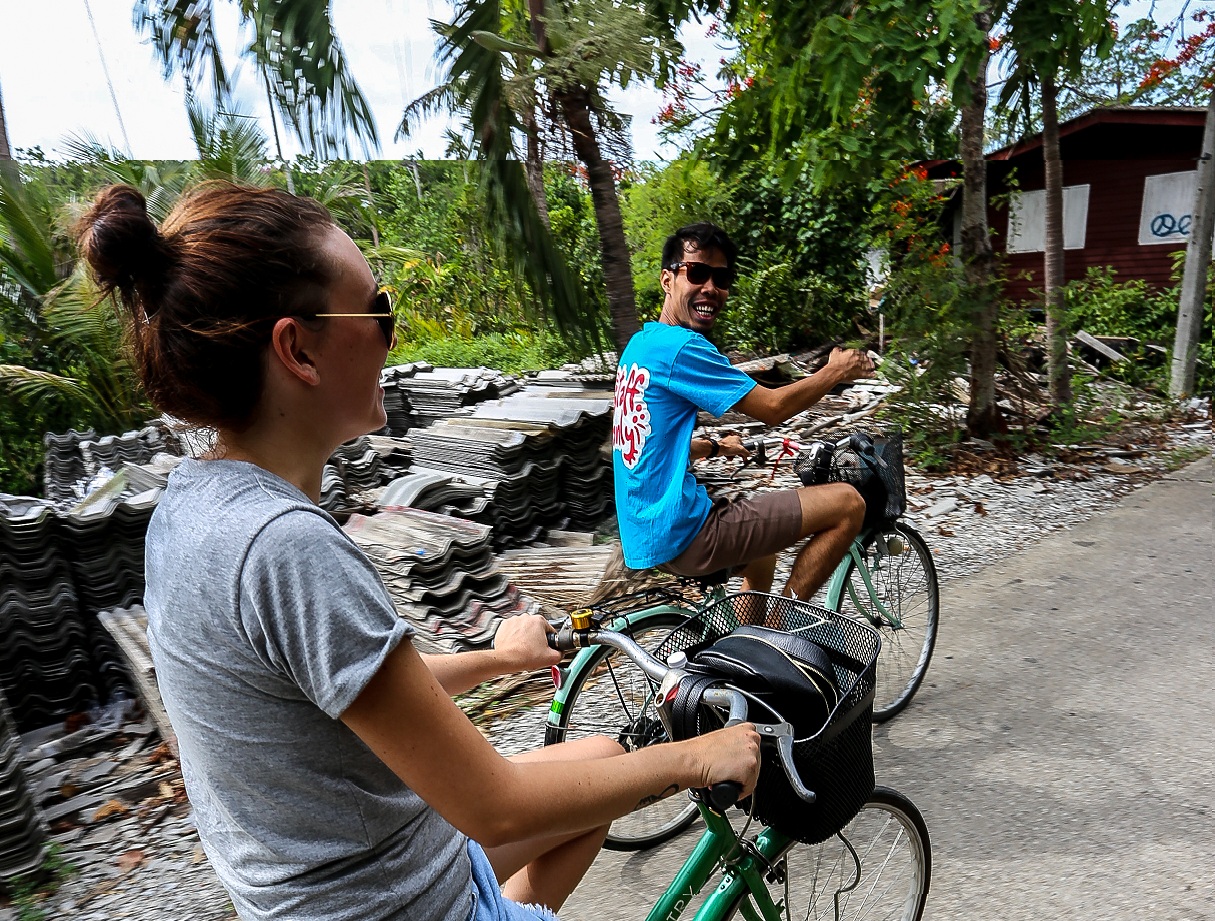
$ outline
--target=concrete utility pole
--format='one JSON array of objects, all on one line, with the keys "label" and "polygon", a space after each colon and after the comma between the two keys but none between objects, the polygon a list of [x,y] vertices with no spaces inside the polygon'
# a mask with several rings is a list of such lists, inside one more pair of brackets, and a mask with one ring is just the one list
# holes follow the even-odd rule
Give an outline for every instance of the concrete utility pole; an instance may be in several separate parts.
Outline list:
[{"label": "concrete utility pole", "polygon": [[1194,387],[1197,350],[1201,328],[1208,270],[1212,257],[1212,239],[1215,234],[1215,128],[1215,92],[1212,93],[1208,106],[1201,152],[1198,160],[1196,190],[1191,229],[1187,247],[1171,371],[1170,395],[1176,398],[1192,395]]}]

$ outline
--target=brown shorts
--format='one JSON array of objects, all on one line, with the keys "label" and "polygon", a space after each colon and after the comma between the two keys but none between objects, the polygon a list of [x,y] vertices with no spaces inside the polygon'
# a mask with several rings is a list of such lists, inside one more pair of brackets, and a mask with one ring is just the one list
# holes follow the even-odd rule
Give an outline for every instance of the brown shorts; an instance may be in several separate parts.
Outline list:
[{"label": "brown shorts", "polygon": [[763,493],[734,501],[716,500],[703,527],[690,544],[680,555],[657,568],[677,575],[704,576],[725,568],[744,565],[756,559],[774,554],[794,544],[801,535],[802,515],[798,489],[788,489]]}]

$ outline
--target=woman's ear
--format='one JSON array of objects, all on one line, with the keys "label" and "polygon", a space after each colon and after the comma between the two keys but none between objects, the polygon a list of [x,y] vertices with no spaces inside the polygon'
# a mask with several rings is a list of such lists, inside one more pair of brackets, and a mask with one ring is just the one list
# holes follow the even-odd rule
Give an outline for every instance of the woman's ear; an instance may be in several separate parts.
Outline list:
[{"label": "woman's ear", "polygon": [[271,337],[271,357],[290,375],[304,383],[313,387],[320,382],[320,375],[312,356],[311,351],[314,335],[302,325],[298,318],[284,317],[275,322]]}]

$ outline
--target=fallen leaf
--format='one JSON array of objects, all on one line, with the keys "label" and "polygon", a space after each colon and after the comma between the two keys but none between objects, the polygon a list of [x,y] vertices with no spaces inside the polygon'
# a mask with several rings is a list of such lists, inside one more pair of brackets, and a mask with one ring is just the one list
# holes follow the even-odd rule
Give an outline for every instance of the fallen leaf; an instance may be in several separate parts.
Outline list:
[{"label": "fallen leaf", "polygon": [[200,845],[196,845],[193,850],[192,855],[192,863],[197,865],[205,859],[205,853]]},{"label": "fallen leaf", "polygon": [[117,800],[109,800],[100,807],[93,815],[92,820],[94,822],[102,821],[113,816],[119,816],[127,814],[128,810],[124,804]]},{"label": "fallen leaf", "polygon": [[985,507],[982,502],[975,502],[975,509],[974,507],[975,513],[981,516],[986,516],[988,513]]},{"label": "fallen leaf", "polygon": [[158,786],[158,791],[160,796],[171,799],[174,795],[174,789],[169,783],[161,782]]},{"label": "fallen leaf", "polygon": [[117,866],[124,872],[128,872],[141,864],[145,858],[145,852],[139,849],[133,849],[127,851],[120,855],[117,861]]},{"label": "fallen leaf", "polygon": [[956,535],[954,531],[943,526],[938,526],[937,530],[939,534],[946,537],[951,537]]}]

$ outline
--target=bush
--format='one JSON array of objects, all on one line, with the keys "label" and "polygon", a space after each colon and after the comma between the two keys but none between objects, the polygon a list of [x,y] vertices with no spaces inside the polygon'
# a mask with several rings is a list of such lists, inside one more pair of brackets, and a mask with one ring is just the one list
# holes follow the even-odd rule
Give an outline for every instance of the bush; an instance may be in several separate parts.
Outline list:
[{"label": "bush", "polygon": [[583,357],[566,342],[553,334],[545,332],[532,333],[512,332],[471,337],[437,337],[400,344],[389,356],[389,364],[395,364],[416,361],[425,361],[435,366],[452,367],[487,367],[513,374],[527,371],[551,369]]}]

